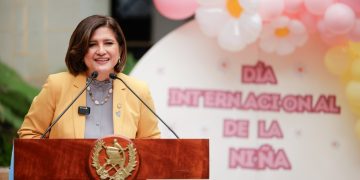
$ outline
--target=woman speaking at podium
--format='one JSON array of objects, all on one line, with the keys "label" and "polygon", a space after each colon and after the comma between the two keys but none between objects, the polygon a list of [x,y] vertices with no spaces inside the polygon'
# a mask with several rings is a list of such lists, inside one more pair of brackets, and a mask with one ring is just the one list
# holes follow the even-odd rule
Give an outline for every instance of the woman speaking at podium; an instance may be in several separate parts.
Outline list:
[{"label": "woman speaking at podium", "polygon": [[158,126],[158,120],[152,111],[154,107],[153,101],[148,87],[144,82],[135,79],[121,73],[125,65],[127,51],[125,38],[119,25],[113,17],[94,15],[84,19],[78,24],[71,37],[65,59],[66,65],[69,71],[50,75],[39,94],[34,99],[21,127],[18,132],[19,138],[99,138],[111,135],[120,135],[129,138],[160,138],[160,132]]}]

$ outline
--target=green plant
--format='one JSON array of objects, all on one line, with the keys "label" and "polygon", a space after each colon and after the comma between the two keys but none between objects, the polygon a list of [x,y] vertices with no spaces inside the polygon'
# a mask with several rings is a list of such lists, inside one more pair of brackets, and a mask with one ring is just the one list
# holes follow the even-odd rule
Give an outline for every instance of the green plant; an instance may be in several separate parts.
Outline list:
[{"label": "green plant", "polygon": [[129,74],[134,67],[136,65],[137,61],[133,55],[132,53],[128,53],[127,56],[126,66],[125,67],[123,71],[124,74]]},{"label": "green plant", "polygon": [[0,80],[0,145],[0,166],[9,166],[11,157],[12,145],[12,141],[17,135],[16,133],[22,123],[23,119],[29,108],[31,104],[33,97],[40,91],[27,83],[12,69],[0,61]]}]

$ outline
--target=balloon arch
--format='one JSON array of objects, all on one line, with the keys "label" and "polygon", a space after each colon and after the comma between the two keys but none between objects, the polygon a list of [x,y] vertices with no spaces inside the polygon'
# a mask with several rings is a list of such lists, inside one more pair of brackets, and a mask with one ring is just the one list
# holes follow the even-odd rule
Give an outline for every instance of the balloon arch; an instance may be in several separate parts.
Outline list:
[{"label": "balloon arch", "polygon": [[240,51],[253,44],[258,41],[260,50],[269,53],[275,53],[280,56],[285,56],[292,53],[307,42],[310,36],[319,36],[327,47],[323,62],[328,71],[338,77],[343,83],[346,95],[351,111],[356,115],[357,119],[355,130],[360,139],[360,2],[357,0],[183,0],[179,1],[159,0],[152,0],[156,8],[163,16],[173,20],[180,20],[188,18],[195,15],[195,19],[203,33],[209,37],[216,38],[219,46],[224,50],[233,52]]}]

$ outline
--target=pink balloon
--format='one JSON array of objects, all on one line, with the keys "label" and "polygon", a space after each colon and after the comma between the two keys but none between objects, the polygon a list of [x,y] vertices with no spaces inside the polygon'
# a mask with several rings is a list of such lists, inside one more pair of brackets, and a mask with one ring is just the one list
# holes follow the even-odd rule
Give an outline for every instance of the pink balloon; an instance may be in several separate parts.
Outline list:
[{"label": "pink balloon", "polygon": [[308,32],[312,34],[316,32],[317,32],[317,23],[319,18],[318,17],[307,12],[304,12],[300,13],[298,18],[305,26]]},{"label": "pink balloon", "polygon": [[348,39],[345,35],[337,35],[331,32],[327,29],[323,20],[320,20],[317,25],[321,39],[328,45],[331,46],[338,45],[342,45],[347,43]]},{"label": "pink balloon", "polygon": [[304,0],[304,3],[307,10],[311,13],[315,15],[323,15],[328,7],[336,1],[334,0]]},{"label": "pink balloon", "polygon": [[351,39],[353,41],[360,42],[360,19],[357,19],[355,22],[354,26],[349,34],[349,37],[348,35],[349,39]]},{"label": "pink balloon", "polygon": [[344,4],[340,3],[336,3],[332,5],[326,10],[326,11],[324,15],[324,24],[327,29],[332,32],[336,34],[345,34],[349,32],[350,32],[354,25],[356,18],[354,11],[348,6]]},{"label": "pink balloon", "polygon": [[264,21],[268,21],[273,19],[281,15],[284,9],[284,0],[260,0],[258,10],[260,15]]},{"label": "pink balloon", "polygon": [[292,14],[295,14],[301,11],[302,8],[304,3],[304,0],[286,0],[284,1],[285,5],[285,12]]},{"label": "pink balloon", "polygon": [[185,19],[193,15],[198,6],[198,4],[196,0],[153,0],[153,2],[156,8],[159,12],[160,14],[167,18],[174,20],[180,20]]},{"label": "pink balloon", "polygon": [[352,8],[355,12],[360,14],[360,1],[358,0],[340,0],[338,1],[347,5]]},{"label": "pink balloon", "polygon": [[338,45],[346,45],[349,40],[348,39],[345,35],[341,35],[330,37],[331,36],[322,35],[320,36],[323,41],[327,45],[330,47]]}]

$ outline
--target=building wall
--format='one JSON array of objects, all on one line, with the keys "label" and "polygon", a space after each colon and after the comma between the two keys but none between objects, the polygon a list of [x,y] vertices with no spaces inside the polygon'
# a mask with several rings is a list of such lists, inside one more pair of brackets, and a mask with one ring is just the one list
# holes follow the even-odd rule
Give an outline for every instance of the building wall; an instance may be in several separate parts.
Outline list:
[{"label": "building wall", "polygon": [[44,82],[48,74],[62,71],[66,69],[64,59],[68,44],[71,34],[80,20],[90,15],[95,14],[110,15],[110,0],[19,0],[0,0],[0,60],[16,70],[25,80],[34,85],[40,87]]},{"label": "building wall", "polygon": [[[77,24],[84,18],[92,14],[111,15],[111,0],[0,0],[0,60],[16,70],[26,81],[35,86],[41,87],[49,74],[67,70],[64,60],[70,37]],[[151,11],[152,20],[151,31],[151,44],[154,44],[170,32],[188,20],[170,20],[163,16],[152,6]]]}]

